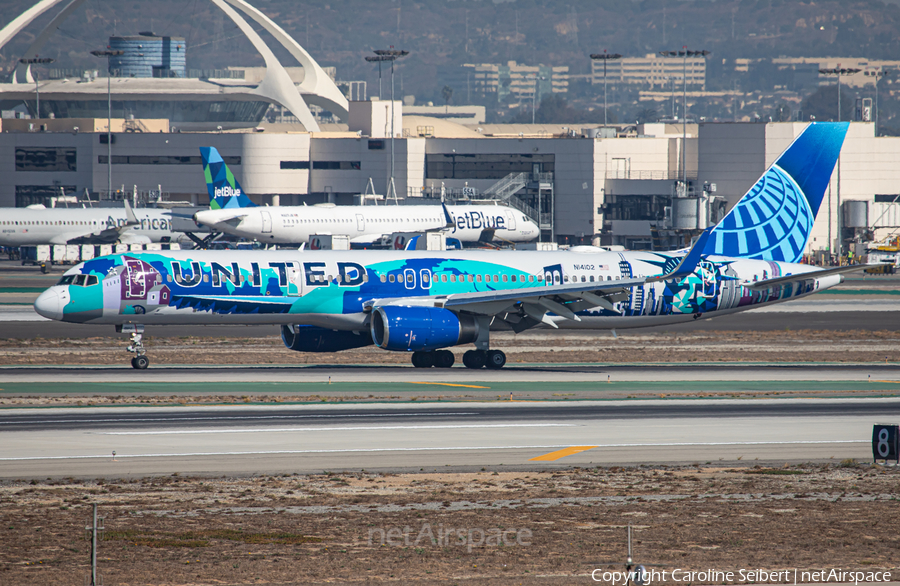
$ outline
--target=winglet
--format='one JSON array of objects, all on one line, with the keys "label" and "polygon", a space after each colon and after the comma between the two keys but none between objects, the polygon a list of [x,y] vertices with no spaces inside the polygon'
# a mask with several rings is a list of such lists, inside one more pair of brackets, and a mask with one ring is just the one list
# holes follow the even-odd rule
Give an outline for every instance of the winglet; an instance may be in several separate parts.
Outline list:
[{"label": "winglet", "polygon": [[126,220],[127,218],[126,226],[132,226],[139,225],[140,223],[133,211],[131,206],[127,199],[123,199],[124,206],[126,213]]},{"label": "winglet", "polygon": [[455,222],[448,209],[446,205],[442,200],[441,204],[443,211],[445,219],[445,228],[451,228],[455,226]]},{"label": "winglet", "polygon": [[670,273],[648,279],[648,282],[652,282],[663,281],[673,279],[680,279],[690,275],[695,271],[702,257],[704,249],[714,227],[708,227],[698,238],[688,253],[684,256],[679,264]]}]

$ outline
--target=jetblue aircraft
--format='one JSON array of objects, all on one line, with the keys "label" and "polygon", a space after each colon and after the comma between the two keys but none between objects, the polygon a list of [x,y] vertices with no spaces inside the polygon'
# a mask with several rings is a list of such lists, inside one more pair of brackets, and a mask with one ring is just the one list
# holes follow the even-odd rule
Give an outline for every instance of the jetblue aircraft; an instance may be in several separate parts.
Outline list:
[{"label": "jetblue aircraft", "polygon": [[507,359],[501,350],[490,348],[490,331],[500,328],[520,332],[540,325],[612,329],[672,324],[731,313],[803,297],[841,283],[842,274],[865,266],[822,269],[799,263],[848,127],[847,123],[811,123],[717,226],[706,229],[691,249],[673,252],[609,252],[587,246],[563,251],[175,251],[118,254],[87,261],[68,271],[59,283],[41,294],[33,306],[40,315],[65,322],[114,325],[131,336],[132,366],[145,369],[149,363],[141,339],[145,325],[186,324],[270,324],[279,326],[286,347],[300,352],[332,352],[375,344],[384,350],[410,352],[415,367],[451,367],[455,355],[446,349],[458,345],[475,344],[462,358],[468,368],[501,368]]},{"label": "jetblue aircraft", "polygon": [[213,230],[266,243],[301,243],[316,235],[349,235],[351,244],[369,245],[395,232],[443,231],[450,237],[466,242],[491,241],[524,242],[535,240],[539,234],[538,226],[524,214],[510,207],[481,205],[453,206],[447,208],[448,216],[442,206],[429,205],[379,206],[336,206],[332,204],[320,204],[313,206],[256,206],[243,192],[237,180],[214,147],[200,147],[211,208],[194,213],[194,221]]},{"label": "jetblue aircraft", "polygon": [[104,244],[109,243],[132,244],[144,244],[166,240],[177,241],[182,234],[171,230],[172,211],[168,210],[144,208],[133,211],[126,202],[124,208],[46,208],[42,205],[19,208],[0,208],[0,245],[13,247],[52,244]]}]

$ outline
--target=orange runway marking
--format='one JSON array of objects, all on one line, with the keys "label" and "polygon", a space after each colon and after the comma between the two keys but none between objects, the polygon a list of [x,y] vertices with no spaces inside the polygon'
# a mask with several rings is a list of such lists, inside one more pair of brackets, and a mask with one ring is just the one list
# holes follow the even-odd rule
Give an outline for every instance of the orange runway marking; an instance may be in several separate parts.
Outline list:
[{"label": "orange runway marking", "polygon": [[488,389],[491,387],[483,386],[472,385],[460,384],[447,383],[427,382],[410,382],[407,384],[430,385],[446,386],[455,387],[473,388],[482,389]]},{"label": "orange runway marking", "polygon": [[556,451],[530,459],[530,461],[553,461],[572,455],[576,454],[596,448],[597,446],[573,446],[571,447]]}]

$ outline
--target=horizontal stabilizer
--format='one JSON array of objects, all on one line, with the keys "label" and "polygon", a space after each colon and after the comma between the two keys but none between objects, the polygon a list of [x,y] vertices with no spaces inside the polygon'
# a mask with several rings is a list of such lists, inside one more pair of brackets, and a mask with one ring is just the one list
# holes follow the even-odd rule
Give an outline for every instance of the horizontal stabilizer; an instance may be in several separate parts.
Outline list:
[{"label": "horizontal stabilizer", "polygon": [[815,279],[831,275],[848,273],[861,271],[871,268],[885,266],[880,263],[874,264],[866,264],[846,266],[807,272],[749,283],[743,285],[753,291],[759,291],[782,285],[811,279]]}]

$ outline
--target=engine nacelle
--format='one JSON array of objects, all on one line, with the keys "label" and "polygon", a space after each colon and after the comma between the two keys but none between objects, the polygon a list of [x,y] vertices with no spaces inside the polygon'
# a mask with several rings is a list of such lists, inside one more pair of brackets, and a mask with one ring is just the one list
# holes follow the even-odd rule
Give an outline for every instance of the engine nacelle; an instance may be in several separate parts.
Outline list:
[{"label": "engine nacelle", "polygon": [[356,332],[334,330],[312,326],[295,326],[296,330],[287,325],[281,325],[281,331],[282,339],[286,347],[294,351],[307,352],[335,352],[372,345],[372,341],[368,331]]},{"label": "engine nacelle", "polygon": [[375,344],[384,349],[398,351],[426,351],[474,342],[477,336],[478,326],[473,316],[458,315],[451,311],[442,308],[415,306],[384,306],[375,308],[372,314],[370,325],[371,337]]}]

